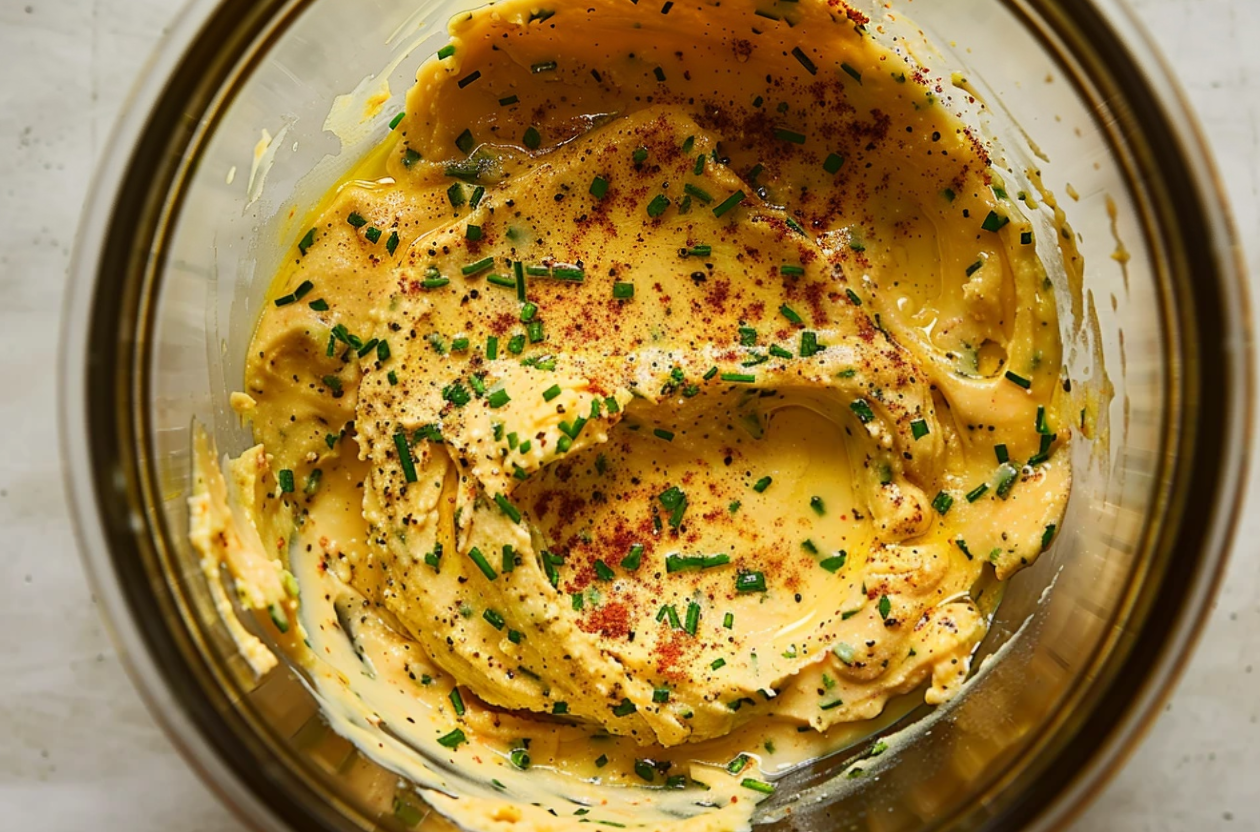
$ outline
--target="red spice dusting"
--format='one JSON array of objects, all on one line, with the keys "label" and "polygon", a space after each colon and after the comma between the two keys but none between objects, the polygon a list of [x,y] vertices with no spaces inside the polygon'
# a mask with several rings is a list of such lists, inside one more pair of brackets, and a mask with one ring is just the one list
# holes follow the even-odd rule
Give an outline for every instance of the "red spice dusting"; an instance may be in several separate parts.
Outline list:
[{"label": "red spice dusting", "polygon": [[630,633],[630,618],[628,608],[622,603],[614,601],[603,604],[592,610],[584,617],[578,621],[579,628],[588,633],[598,633],[608,639],[623,639]]},{"label": "red spice dusting", "polygon": [[684,653],[683,643],[677,633],[672,633],[668,639],[658,642],[656,654],[656,669],[661,676],[671,680],[680,680],[686,677],[684,669],[678,666]]}]

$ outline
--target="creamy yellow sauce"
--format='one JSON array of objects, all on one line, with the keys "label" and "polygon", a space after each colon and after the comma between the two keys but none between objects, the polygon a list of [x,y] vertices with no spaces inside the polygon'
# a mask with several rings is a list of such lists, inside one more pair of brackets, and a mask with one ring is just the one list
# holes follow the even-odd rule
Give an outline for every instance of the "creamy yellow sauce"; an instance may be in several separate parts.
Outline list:
[{"label": "creamy yellow sauce", "polygon": [[510,0],[454,19],[449,46],[421,67],[403,116],[383,145],[329,192],[277,278],[233,405],[251,420],[258,445],[219,472],[208,446],[201,446],[193,539],[211,564],[226,562],[247,607],[270,610],[271,634],[312,677],[333,725],[388,766],[419,781],[436,807],[472,829],[524,822],[543,829],[594,821],[649,827],[743,828],[782,772],[851,744],[916,701],[947,702],[966,678],[997,590],[982,609],[973,598],[1034,560],[1054,539],[1071,486],[1067,425],[1060,427],[1061,347],[1054,297],[1027,218],[989,161],[987,141],[963,125],[940,84],[841,2],[527,3]]}]

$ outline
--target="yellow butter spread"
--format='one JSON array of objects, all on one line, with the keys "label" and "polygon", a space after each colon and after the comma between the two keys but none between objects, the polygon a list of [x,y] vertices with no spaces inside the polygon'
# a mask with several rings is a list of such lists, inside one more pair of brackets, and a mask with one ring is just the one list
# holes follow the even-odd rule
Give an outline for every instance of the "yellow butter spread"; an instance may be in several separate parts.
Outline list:
[{"label": "yellow butter spread", "polygon": [[[592,819],[631,825],[737,828],[773,787],[774,775],[860,738],[893,698],[922,688],[933,705],[956,694],[992,612],[972,600],[978,585],[1008,578],[1052,543],[1069,494],[1067,431],[1056,423],[1062,352],[1055,303],[1029,222],[990,161],[988,140],[966,127],[942,82],[839,0],[630,3],[508,0],[455,18],[449,45],[423,65],[389,138],[326,196],[280,272],[250,348],[243,389],[258,446],[230,465],[254,548],[243,582],[270,558],[265,598],[281,641],[316,681],[334,725],[388,765],[434,789],[436,805],[467,826],[560,826]],[[221,486],[193,522],[233,525]],[[291,580],[301,597],[274,590]]]}]

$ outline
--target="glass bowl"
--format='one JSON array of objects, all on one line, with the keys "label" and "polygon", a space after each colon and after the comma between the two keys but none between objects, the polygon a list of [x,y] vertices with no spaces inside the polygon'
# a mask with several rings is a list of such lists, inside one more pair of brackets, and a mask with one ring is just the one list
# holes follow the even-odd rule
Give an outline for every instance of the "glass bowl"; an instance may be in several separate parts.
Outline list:
[{"label": "glass bowl", "polygon": [[[1054,549],[1011,583],[981,653],[1003,659],[984,663],[964,694],[947,708],[910,712],[919,727],[894,760],[857,781],[841,777],[845,755],[793,774],[760,818],[774,827],[808,830],[1043,829],[1063,825],[1122,761],[1174,683],[1210,606],[1238,509],[1247,454],[1251,385],[1247,303],[1235,243],[1216,177],[1187,106],[1131,15],[1117,0],[916,0],[907,10],[942,52],[931,60],[959,71],[984,101],[1015,167],[1041,168],[1047,188],[1061,196],[1086,262],[1084,286],[1064,334],[1072,374],[1111,396],[1099,419],[1101,441],[1076,443],[1076,488]],[[260,829],[360,829],[450,826],[436,813],[395,815],[396,796],[408,786],[329,729],[302,677],[285,665],[257,679],[222,622],[186,533],[192,426],[206,425],[221,451],[237,454],[250,440],[227,406],[270,277],[295,229],[294,205],[308,204],[384,135],[419,62],[445,40],[445,21],[478,1],[199,0],[182,16],[150,66],[111,141],[84,214],[68,295],[63,337],[61,417],[68,483],[84,557],[100,603],[141,693],[190,761],[245,821]],[[325,119],[338,95],[342,112],[373,93],[390,99],[373,119]],[[1060,299],[1072,302],[1064,274],[1058,274]]]}]

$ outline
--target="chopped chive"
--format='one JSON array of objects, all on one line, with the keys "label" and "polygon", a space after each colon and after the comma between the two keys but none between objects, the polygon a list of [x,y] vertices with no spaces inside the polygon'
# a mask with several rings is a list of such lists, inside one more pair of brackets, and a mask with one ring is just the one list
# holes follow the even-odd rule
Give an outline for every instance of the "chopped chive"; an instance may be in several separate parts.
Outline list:
[{"label": "chopped chive", "polygon": [[274,302],[275,306],[282,307],[295,303],[297,299],[294,294],[291,293],[278,298]]},{"label": "chopped chive", "polygon": [[799,46],[793,48],[792,54],[805,69],[809,74],[814,75],[817,73],[817,67],[814,63],[803,51]]},{"label": "chopped chive", "polygon": [[667,688],[657,688],[653,690],[652,702],[659,704],[669,703],[671,691]]},{"label": "chopped chive", "polygon": [[283,469],[277,472],[277,478],[281,493],[293,493],[295,489],[294,472],[289,469]]},{"label": "chopped chive", "polygon": [[846,158],[836,153],[830,153],[824,161],[823,166],[824,170],[829,174],[833,174],[837,173],[844,163]]},{"label": "chopped chive", "polygon": [[965,273],[968,278],[983,267],[983,260],[979,260],[967,267]]},{"label": "chopped chive", "polygon": [[713,213],[715,217],[719,218],[741,203],[745,197],[743,190],[738,190],[713,209]]},{"label": "chopped chive", "polygon": [[795,324],[803,324],[804,322],[800,315],[787,304],[783,304],[779,309],[780,313],[792,323]]},{"label": "chopped chive", "polygon": [[356,352],[358,357],[362,358],[373,352],[379,343],[379,339],[373,338],[358,348]]},{"label": "chopped chive", "polygon": [[452,44],[448,44],[440,49],[437,53],[437,56],[439,60],[450,57],[455,54],[456,47]]},{"label": "chopped chive", "polygon": [[663,83],[666,79],[665,73],[661,67],[658,66],[653,69],[653,74],[657,81]]},{"label": "chopped chive", "polygon": [[387,375],[387,380],[391,386],[397,386],[398,380],[395,370],[390,370]]},{"label": "chopped chive", "polygon": [[531,65],[531,72],[535,74],[556,70],[558,64],[554,61],[546,61]]},{"label": "chopped chive", "polygon": [[637,707],[632,701],[627,698],[623,698],[622,702],[612,708],[612,712],[619,717],[624,717],[637,712]]},{"label": "chopped chive", "polygon": [[521,520],[521,513],[503,494],[499,494],[494,497],[494,502],[498,505],[502,512],[510,518],[515,523],[519,524]]},{"label": "chopped chive", "polygon": [[461,267],[461,273],[466,276],[473,275],[490,268],[493,266],[493,257],[487,257],[479,261]]},{"label": "chopped chive", "polygon": [[607,192],[609,187],[609,181],[601,176],[596,175],[593,179],[588,192],[597,199],[603,199]]},{"label": "chopped chive", "polygon": [[608,762],[608,757],[602,753],[595,761],[595,765],[599,768],[606,766]]},{"label": "chopped chive", "polygon": [[485,188],[482,186],[476,186],[469,201],[470,208],[476,208],[479,204],[485,193]]},{"label": "chopped chive", "polygon": [[469,129],[465,128],[460,135],[456,138],[455,143],[458,149],[465,154],[469,154],[476,145],[473,135]]},{"label": "chopped chive", "polygon": [[723,621],[723,627],[726,629],[732,629],[734,621],[734,616],[732,612],[728,612],[724,614]]},{"label": "chopped chive", "polygon": [[351,212],[347,217],[347,223],[356,229],[361,228],[366,225],[368,221],[366,219],[356,212]]},{"label": "chopped chive", "polygon": [[726,659],[718,657],[720,658],[714,660],[710,665],[712,670],[718,670],[726,665]]},{"label": "chopped chive", "polygon": [[630,548],[628,553],[620,562],[621,567],[632,571],[640,567],[644,546],[638,543],[634,543]]},{"label": "chopped chive", "polygon": [[505,573],[514,571],[516,565],[515,556],[515,552],[512,546],[508,545],[504,545],[501,551],[502,555],[501,566],[501,571]]},{"label": "chopped chive", "polygon": [[771,784],[751,778],[745,778],[741,783],[742,787],[768,795],[774,793],[775,787]]},{"label": "chopped chive", "polygon": [[1050,524],[1046,526],[1041,538],[1041,551],[1045,551],[1049,547],[1055,536],[1057,527],[1056,524]]},{"label": "chopped chive", "polygon": [[470,224],[466,226],[465,235],[465,239],[472,241],[478,241],[482,239],[483,233],[481,226]]},{"label": "chopped chive", "polygon": [[[785,224],[794,231],[804,237],[806,234],[804,227],[793,217],[790,216],[785,219]],[[864,248],[859,249],[854,249],[859,251],[864,250]]]},{"label": "chopped chive", "polygon": [[535,320],[528,323],[527,328],[527,332],[530,343],[538,343],[544,339],[543,325],[540,320]]},{"label": "chopped chive", "polygon": [[421,154],[413,149],[407,148],[403,155],[402,162],[405,168],[409,169],[414,166],[415,163],[421,160]]},{"label": "chopped chive", "polygon": [[739,592],[762,592],[766,591],[766,583],[764,573],[759,571],[747,571],[737,575],[735,583],[735,589]]},{"label": "chopped chive", "polygon": [[487,609],[483,614],[483,619],[492,625],[497,630],[501,630],[505,627],[505,622],[502,616],[492,609]]},{"label": "chopped chive", "polygon": [[521,334],[516,334],[510,338],[507,346],[508,352],[514,355],[519,355],[523,350],[525,346],[525,336]]},{"label": "chopped chive", "polygon": [[518,260],[513,263],[513,274],[515,281],[515,288],[518,301],[522,303],[526,301],[527,290],[525,276],[522,262]]},{"label": "chopped chive", "polygon": [[999,471],[999,478],[995,490],[996,495],[1003,500],[1007,499],[1018,478],[1018,471],[1008,463],[1001,464]]},{"label": "chopped chive", "polygon": [[487,399],[488,405],[492,408],[499,408],[505,405],[511,401],[510,396],[505,389],[500,388],[491,392]]},{"label": "chopped chive", "polygon": [[648,159],[648,151],[646,147],[640,146],[635,149],[632,154],[632,159],[635,164],[640,164]]},{"label": "chopped chive", "polygon": [[657,194],[648,204],[646,210],[649,217],[656,218],[662,215],[669,206],[670,202],[669,198],[661,194]]},{"label": "chopped chive", "polygon": [[812,496],[810,499],[810,507],[818,516],[824,516],[826,512],[824,502],[820,496]]},{"label": "chopped chive", "polygon": [[498,350],[498,338],[495,336],[488,336],[485,351],[485,353],[487,360],[494,360],[497,358]]},{"label": "chopped chive", "polygon": [[1037,409],[1035,421],[1035,429],[1038,434],[1047,435],[1051,433],[1046,418],[1046,410],[1044,406],[1039,405]]},{"label": "chopped chive", "polygon": [[594,563],[594,569],[597,579],[604,581],[612,581],[615,577],[615,572],[601,559],[596,559]]},{"label": "chopped chive", "polygon": [[709,257],[712,251],[712,246],[703,244],[694,246],[690,248],[681,248],[679,251],[680,256],[687,257]]},{"label": "chopped chive", "polygon": [[891,602],[887,595],[881,594],[877,607],[877,611],[882,619],[887,620],[889,617],[891,610]]},{"label": "chopped chive", "polygon": [[819,565],[828,572],[834,573],[844,566],[847,560],[847,552],[841,550],[834,556],[822,560]]},{"label": "chopped chive", "polygon": [[528,323],[536,318],[538,311],[538,306],[531,302],[527,302],[521,305],[520,319],[522,323]]},{"label": "chopped chive", "polygon": [[784,264],[779,267],[780,273],[785,276],[798,277],[803,275],[805,270],[802,266],[789,264]]},{"label": "chopped chive", "polygon": [[511,278],[496,274],[490,274],[486,279],[488,283],[506,288],[516,288],[516,282]]},{"label": "chopped chive", "polygon": [[1025,231],[1021,233],[1021,245],[1029,245],[1033,244],[1033,236],[1032,232]]},{"label": "chopped chive", "polygon": [[764,493],[772,482],[772,478],[769,476],[764,476],[757,481],[753,486],[753,490],[759,493]]},{"label": "chopped chive", "polygon": [[437,740],[439,744],[446,748],[455,749],[460,745],[466,742],[466,736],[462,730],[457,728]]},{"label": "chopped chive", "polygon": [[409,483],[415,483],[418,478],[413,459],[410,452],[410,448],[406,435],[400,432],[395,434],[394,439],[400,462],[404,473],[405,481]]},{"label": "chopped chive", "polygon": [[518,769],[522,770],[529,769],[531,761],[530,757],[525,748],[516,748],[511,751],[509,755],[510,762]]},{"label": "chopped chive", "polygon": [[774,128],[774,134],[775,138],[789,143],[800,144],[804,144],[806,139],[805,135],[785,128]]},{"label": "chopped chive", "polygon": [[449,695],[449,697],[456,715],[462,717],[466,711],[465,705],[462,699],[462,695],[457,687],[453,687]]},{"label": "chopped chive", "polygon": [[1023,389],[1028,390],[1031,388],[1031,381],[1008,370],[1005,374],[1005,378]]},{"label": "chopped chive", "polygon": [[718,374],[718,369],[716,366],[712,366],[703,376],[703,380],[708,381],[710,380]]},{"label": "chopped chive", "polygon": [[452,339],[450,346],[450,353],[458,353],[465,352],[469,349],[470,343],[469,339],[466,337]]},{"label": "chopped chive", "polygon": [[655,769],[649,761],[636,759],[633,764],[633,768],[637,776],[646,782],[653,782],[655,775]]},{"label": "chopped chive", "polygon": [[299,252],[303,257],[313,245],[315,238],[316,229],[311,227],[301,239],[298,244]]},{"label": "chopped chive", "polygon": [[465,199],[463,187],[462,183],[456,182],[451,185],[447,190],[448,199],[452,207],[457,208],[461,206],[465,203]]},{"label": "chopped chive", "polygon": [[802,331],[801,336],[799,352],[800,357],[811,357],[821,351],[822,347],[817,340],[817,335],[814,331]]},{"label": "chopped chive", "polygon": [[421,281],[421,287],[427,290],[441,288],[449,284],[450,282],[449,278],[441,277],[434,278],[427,278]]},{"label": "chopped chive", "polygon": [[543,397],[545,401],[549,402],[561,394],[561,390],[560,385],[556,384],[543,392]]},{"label": "chopped chive", "polygon": [[981,226],[983,230],[994,232],[999,231],[1009,223],[1009,218],[998,214],[994,211],[990,211],[983,222]]},{"label": "chopped chive", "polygon": [[996,458],[999,464],[1004,464],[1009,462],[1009,454],[1007,446],[1004,444],[997,444],[994,448]]},{"label": "chopped chive", "polygon": [[697,635],[701,609],[698,603],[691,601],[688,605],[684,623],[684,631],[693,636]]},{"label": "chopped chive", "polygon": [[555,266],[552,270],[552,277],[556,279],[576,282],[580,282],[584,281],[585,274],[583,269],[570,266]]},{"label": "chopped chive", "polygon": [[568,703],[563,701],[558,701],[553,704],[552,710],[552,714],[561,715],[569,713],[568,707]]},{"label": "chopped chive", "polygon": [[396,129],[399,124],[403,119],[406,113],[399,111],[393,118],[390,122],[389,126],[391,130]]},{"label": "chopped chive", "polygon": [[703,153],[697,156],[693,169],[693,175],[700,176],[704,173],[706,162],[706,157]]},{"label": "chopped chive", "polygon": [[487,579],[492,581],[497,578],[497,574],[482,553],[477,547],[473,547],[469,552],[469,556]]},{"label": "chopped chive", "polygon": [[615,282],[613,286],[613,298],[619,300],[627,300],[633,298],[635,289],[634,284],[623,282]]},{"label": "chopped chive", "polygon": [[673,554],[666,557],[666,570],[668,574],[692,570],[704,570],[726,565],[731,562],[730,555],[720,554],[710,556],[698,555],[681,555]]},{"label": "chopped chive", "polygon": [[666,441],[672,441],[675,435],[673,432],[661,428],[657,428],[652,431],[654,435]]},{"label": "chopped chive", "polygon": [[311,302],[307,305],[314,311],[327,311],[329,308],[327,301],[321,298]]},{"label": "chopped chive", "polygon": [[841,63],[841,69],[860,84],[862,83],[862,77],[859,71],[847,63]]},{"label": "chopped chive", "polygon": [[[687,182],[684,186],[684,192],[706,204],[712,203],[713,198],[707,191]],[[742,198],[742,190],[740,193]]]},{"label": "chopped chive", "polygon": [[531,126],[525,130],[522,138],[522,142],[528,149],[533,150],[537,149],[541,143],[541,135],[535,127]]},{"label": "chopped chive", "polygon": [[768,349],[771,356],[785,359],[789,359],[794,357],[792,353],[781,346],[772,344]]},{"label": "chopped chive", "polygon": [[858,399],[850,404],[850,410],[856,414],[862,424],[866,424],[872,421],[875,417],[873,412],[866,400],[862,399]]},{"label": "chopped chive", "polygon": [[929,427],[926,421],[922,419],[918,419],[911,422],[910,426],[913,438],[917,441],[930,433]]},{"label": "chopped chive", "polygon": [[966,494],[967,501],[972,503],[980,499],[989,490],[989,486],[987,483],[983,483]]},{"label": "chopped chive", "polygon": [[755,383],[756,378],[754,373],[749,373],[727,372],[720,375],[722,381],[734,383]]}]

